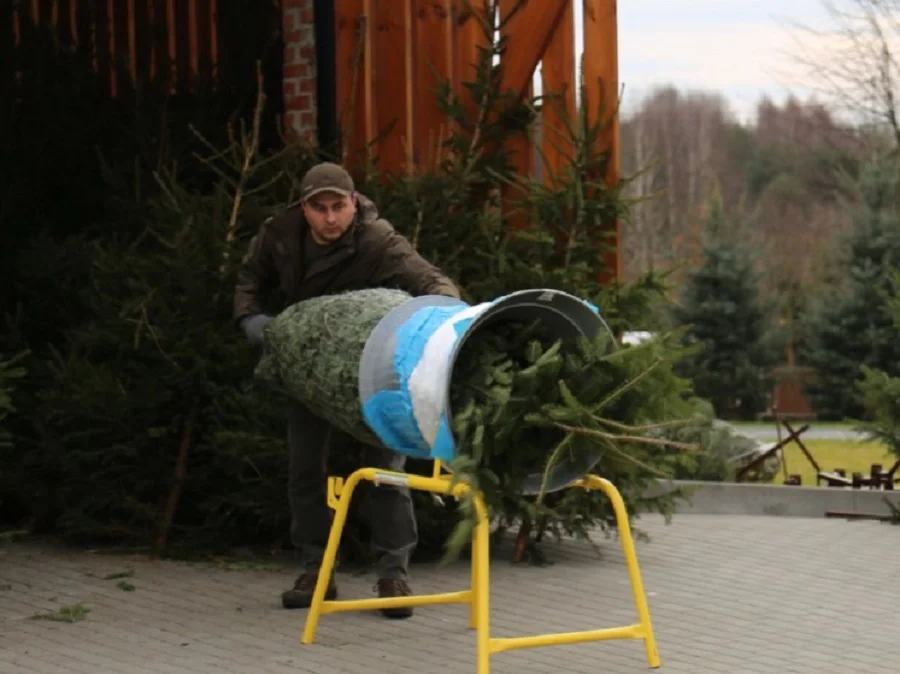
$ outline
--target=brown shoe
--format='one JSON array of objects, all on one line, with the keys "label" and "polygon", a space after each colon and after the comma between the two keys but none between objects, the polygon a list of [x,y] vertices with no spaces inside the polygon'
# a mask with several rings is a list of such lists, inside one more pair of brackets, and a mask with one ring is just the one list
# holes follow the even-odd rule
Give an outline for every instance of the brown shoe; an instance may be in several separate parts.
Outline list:
[{"label": "brown shoe", "polygon": [[[382,579],[377,582],[376,587],[377,593],[379,598],[412,596],[412,592],[406,581],[394,579]],[[413,607],[396,607],[392,608],[381,609],[382,614],[386,617],[392,619],[406,619],[413,615]]]},{"label": "brown shoe", "polygon": [[[299,576],[296,580],[293,588],[282,593],[282,604],[283,608],[287,609],[310,608],[318,578],[317,574],[307,572]],[[334,600],[337,596],[337,588],[332,578],[327,588],[325,598],[327,600]]]}]

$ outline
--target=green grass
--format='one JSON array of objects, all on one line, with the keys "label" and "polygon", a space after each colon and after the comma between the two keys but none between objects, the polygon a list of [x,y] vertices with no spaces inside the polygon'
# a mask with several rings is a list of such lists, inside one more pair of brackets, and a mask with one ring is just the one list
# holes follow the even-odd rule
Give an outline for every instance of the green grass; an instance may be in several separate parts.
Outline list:
[{"label": "green grass", "polygon": [[30,616],[34,620],[44,620],[56,622],[74,623],[85,619],[91,609],[87,608],[81,604],[76,604],[69,606],[62,607],[56,612],[51,612]]},{"label": "green grass", "polygon": [[[823,472],[833,472],[838,468],[844,469],[849,478],[854,471],[869,475],[872,463],[880,463],[886,471],[898,460],[881,444],[872,442],[836,440],[809,440],[803,442]],[[816,471],[796,443],[790,443],[784,451],[787,474],[801,474],[802,486],[816,486]],[[779,470],[772,483],[781,484],[784,479],[784,470]]]}]

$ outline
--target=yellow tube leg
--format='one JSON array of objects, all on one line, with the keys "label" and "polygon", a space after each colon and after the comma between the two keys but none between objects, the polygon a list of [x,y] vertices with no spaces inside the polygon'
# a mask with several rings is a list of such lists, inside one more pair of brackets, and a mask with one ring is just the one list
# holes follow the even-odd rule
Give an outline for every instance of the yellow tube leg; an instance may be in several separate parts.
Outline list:
[{"label": "yellow tube leg", "polygon": [[470,612],[469,627],[472,629],[478,629],[478,609],[479,587],[480,583],[478,563],[480,546],[476,528],[472,535],[472,541],[470,567],[471,585]]},{"label": "yellow tube leg", "polygon": [[588,488],[599,489],[610,499],[615,513],[620,537],[622,542],[624,553],[645,645],[647,661],[650,668],[658,668],[661,664],[658,652],[637,558],[626,507],[620,493],[614,485],[607,480],[596,476],[591,476],[587,482]]},{"label": "yellow tube leg", "polygon": [[332,575],[337,552],[347,517],[349,507],[353,493],[360,480],[360,470],[349,477],[346,484],[342,487],[321,566],[311,605],[308,613],[302,641],[303,645],[313,643],[328,585]]},{"label": "yellow tube leg", "polygon": [[485,504],[481,495],[477,494],[475,498],[475,504],[478,521],[476,526],[473,555],[477,581],[474,589],[474,596],[476,615],[476,627],[477,659],[476,674],[490,674],[490,659],[491,651],[490,628],[490,596],[489,592],[490,582],[489,556],[490,542],[489,521]]}]

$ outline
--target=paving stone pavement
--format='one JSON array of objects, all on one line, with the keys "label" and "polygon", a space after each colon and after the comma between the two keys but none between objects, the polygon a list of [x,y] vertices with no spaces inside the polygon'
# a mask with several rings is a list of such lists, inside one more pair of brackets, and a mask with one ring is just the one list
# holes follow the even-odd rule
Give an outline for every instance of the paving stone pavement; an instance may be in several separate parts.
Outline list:
[{"label": "paving stone pavement", "polygon": [[[288,567],[266,570],[226,570],[188,563],[67,549],[48,543],[21,542],[0,546],[0,671],[4,674],[394,674],[474,674],[474,633],[466,628],[466,606],[421,607],[410,621],[388,621],[375,614],[349,613],[323,616],[315,645],[303,646],[299,640],[306,612],[281,610],[278,594],[292,582],[294,571]],[[637,545],[662,660],[661,674],[874,674],[900,671],[900,613],[898,609],[900,528],[874,522],[739,516],[677,515],[669,526],[656,516],[645,516],[637,523],[653,540]],[[618,541],[597,535],[596,550],[585,542],[567,541],[551,547],[551,567],[511,566],[507,549],[496,549],[492,566],[492,625],[496,637],[625,625],[636,620],[627,575]],[[641,641],[614,641],[505,652],[492,657],[492,674],[573,673],[635,674],[648,671]],[[463,564],[446,567],[415,565],[414,589],[424,593],[465,588],[468,568]],[[85,620],[73,624],[30,619],[34,615],[76,604],[91,609]],[[370,596],[372,576],[340,573],[342,596]],[[132,569],[133,592],[122,591],[108,575]]]}]

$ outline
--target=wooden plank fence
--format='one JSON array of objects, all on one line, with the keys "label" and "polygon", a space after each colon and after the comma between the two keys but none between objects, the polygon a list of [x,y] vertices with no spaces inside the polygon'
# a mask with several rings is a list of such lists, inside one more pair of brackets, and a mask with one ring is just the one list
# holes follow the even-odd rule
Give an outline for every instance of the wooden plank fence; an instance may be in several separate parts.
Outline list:
[{"label": "wooden plank fence", "polygon": [[281,8],[278,0],[78,0],[3,0],[0,4],[0,93],[5,97],[17,95],[24,80],[38,75],[33,72],[38,53],[53,49],[58,55],[77,54],[89,59],[96,73],[101,95],[114,99],[128,89],[153,83],[172,93],[195,93],[201,89],[214,90],[218,86],[226,86],[254,71],[254,60],[263,57],[262,49],[280,53],[281,27]]},{"label": "wooden plank fence", "polygon": [[[255,85],[252,67],[261,52],[281,50],[281,3],[277,0],[12,0],[0,1],[0,102],[16,100],[26,80],[39,80],[36,54],[50,45],[59,52],[77,53],[90,60],[102,95],[113,99],[138,85],[155,82],[173,93],[192,93],[199,88]],[[448,135],[447,120],[438,108],[434,89],[439,81],[449,81],[459,94],[473,75],[471,67],[486,39],[480,20],[485,20],[486,0],[335,0],[336,97],[339,127],[345,130],[343,144],[351,165],[377,152],[382,169],[391,172],[427,168],[440,160],[440,143]],[[504,29],[510,45],[501,58],[502,86],[528,96],[536,70],[541,67],[543,92],[564,93],[564,115],[575,117],[576,70],[574,2],[582,3],[584,97],[589,124],[596,123],[602,107],[607,115],[617,106],[618,80],[615,0],[497,0],[500,14],[508,17],[518,3],[523,2]],[[565,151],[552,131],[561,121],[553,106],[544,106],[540,138],[523,139],[509,148],[520,173],[534,173],[537,141],[544,157],[541,177],[549,181],[564,161]],[[612,152],[605,180],[612,186],[619,180],[618,121],[616,116],[597,143]],[[621,276],[621,258],[613,251],[605,260],[608,277]],[[616,241],[620,240],[619,223],[608,223]]]},{"label": "wooden plank fence", "polygon": [[20,0],[7,4],[0,13],[0,42],[8,45],[3,60],[17,69],[16,80],[26,76],[24,52],[36,46],[28,43],[29,35],[26,25],[44,29],[34,33],[31,39],[50,37],[57,49],[90,54],[93,65],[104,85],[105,94],[113,98],[119,94],[126,78],[132,82],[146,83],[163,77],[174,91],[185,84],[188,88],[202,75],[211,77],[219,60],[220,41],[218,16],[219,0]]},{"label": "wooden plank fence", "polygon": [[[341,0],[335,4],[338,125],[342,130],[345,162],[353,166],[377,156],[380,169],[389,173],[419,170],[432,166],[441,159],[439,147],[448,132],[448,119],[440,112],[434,91],[439,81],[449,82],[465,100],[464,83],[473,77],[472,65],[487,37],[479,21],[489,4],[482,0]],[[529,96],[535,73],[540,66],[543,93],[564,94],[562,114],[573,119],[576,113],[576,71],[574,2],[583,3],[583,62],[585,102],[589,125],[597,122],[603,108],[605,117],[618,107],[618,75],[616,28],[616,0],[527,0],[511,15],[519,0],[497,0],[501,17],[513,16],[505,26],[509,47],[501,57],[502,87]],[[559,110],[545,105],[541,122],[541,176],[549,182],[565,162],[566,149],[552,129],[561,127]],[[618,122],[617,115],[597,143],[612,151],[606,181],[612,185],[619,180]],[[534,174],[537,154],[534,138],[515,142],[511,149],[518,172]],[[604,259],[608,278],[621,277],[621,258],[613,251]],[[617,243],[620,238],[620,222],[608,224]]]}]

